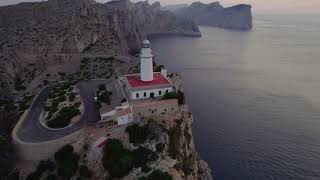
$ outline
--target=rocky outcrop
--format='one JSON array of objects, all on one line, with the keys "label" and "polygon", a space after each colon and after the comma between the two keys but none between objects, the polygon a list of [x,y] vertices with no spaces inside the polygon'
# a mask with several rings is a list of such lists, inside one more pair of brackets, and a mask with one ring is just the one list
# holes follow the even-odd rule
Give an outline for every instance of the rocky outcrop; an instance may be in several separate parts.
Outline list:
[{"label": "rocky outcrop", "polygon": [[249,5],[242,4],[226,8],[224,8],[219,2],[209,3],[211,4],[206,4],[199,2],[195,2],[188,7],[175,10],[174,13],[181,17],[188,18],[194,20],[198,25],[202,25],[218,27],[230,29],[234,29],[247,30],[252,29],[252,17],[251,6]]},{"label": "rocky outcrop", "polygon": [[[199,29],[193,22],[176,17],[173,13],[160,11],[160,3],[155,3],[150,5],[146,2],[132,3],[127,0],[121,0],[103,4],[90,0],[50,0],[42,2],[22,3],[11,6],[0,7],[0,99],[9,99],[29,90],[34,78],[44,75],[44,77],[52,66],[60,66],[52,71],[73,71],[78,69],[77,65],[81,59],[78,54],[100,54],[114,56],[125,54],[130,50],[138,48],[142,39],[149,34],[160,33],[193,35],[195,34],[200,35]],[[61,67],[65,68],[63,70],[59,69]]]}]

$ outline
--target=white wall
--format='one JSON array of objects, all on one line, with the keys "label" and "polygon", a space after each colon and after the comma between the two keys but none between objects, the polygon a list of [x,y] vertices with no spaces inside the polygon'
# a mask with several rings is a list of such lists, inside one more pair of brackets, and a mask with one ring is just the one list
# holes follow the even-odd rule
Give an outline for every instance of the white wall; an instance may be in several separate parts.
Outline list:
[{"label": "white wall", "polygon": [[140,72],[141,70],[141,80],[144,81],[152,81],[153,79],[153,57],[152,52],[150,48],[143,48],[141,51],[140,59],[141,63]]},{"label": "white wall", "polygon": [[[145,99],[150,98],[150,94],[153,93],[154,93],[154,97],[161,97],[165,95],[167,89],[169,93],[170,92],[174,91],[173,90],[173,88],[171,87],[168,88],[153,89],[149,90],[133,91],[131,93],[131,99],[136,100],[141,99]],[[159,94],[159,90],[160,91],[162,92],[160,96]],[[137,99],[137,95],[135,94],[139,94],[139,96]],[[144,93],[146,93],[146,96],[144,96]]]},{"label": "white wall", "polygon": [[130,113],[128,114],[117,118],[118,125],[121,126],[119,125],[124,125],[132,122],[133,121],[133,117],[132,113]]}]

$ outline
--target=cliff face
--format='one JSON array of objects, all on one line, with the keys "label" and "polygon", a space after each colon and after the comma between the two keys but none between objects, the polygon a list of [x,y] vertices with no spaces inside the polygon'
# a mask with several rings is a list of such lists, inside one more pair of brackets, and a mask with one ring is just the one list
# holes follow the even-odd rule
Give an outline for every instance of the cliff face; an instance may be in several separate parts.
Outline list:
[{"label": "cliff face", "polygon": [[242,4],[231,7],[225,8],[221,6],[219,2],[216,2],[208,4],[204,4],[200,2],[195,2],[188,7],[175,10],[174,13],[182,17],[194,20],[198,25],[202,25],[218,27],[230,29],[236,29],[247,30],[252,29],[252,19],[251,6]]},{"label": "cliff face", "polygon": [[[92,0],[49,0],[49,1],[33,3],[21,3],[17,5],[11,6],[0,7],[0,99],[9,99],[29,89],[29,84],[37,77],[46,73],[47,69],[55,65],[63,66],[67,63],[73,65],[63,70],[67,72],[78,68],[73,66],[81,59],[74,54],[100,54],[113,56],[121,54],[125,54],[130,50],[138,48],[143,37],[155,33],[200,34],[196,25],[190,21],[177,18],[173,13],[160,11],[160,3],[155,3],[150,5],[146,2],[142,2],[135,4],[125,0],[103,4],[97,3]],[[61,71],[58,68],[54,71]]]}]

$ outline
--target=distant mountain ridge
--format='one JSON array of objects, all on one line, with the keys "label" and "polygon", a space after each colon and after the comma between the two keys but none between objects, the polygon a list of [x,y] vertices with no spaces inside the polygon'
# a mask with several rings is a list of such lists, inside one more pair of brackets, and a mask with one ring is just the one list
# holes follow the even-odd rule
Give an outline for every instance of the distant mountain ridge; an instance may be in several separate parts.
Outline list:
[{"label": "distant mountain ridge", "polygon": [[181,8],[185,8],[189,6],[188,4],[174,4],[172,5],[167,5],[162,7],[161,10],[166,10],[173,11],[177,10]]},{"label": "distant mountain ridge", "polygon": [[176,9],[172,11],[178,16],[194,20],[198,25],[202,25],[218,27],[230,29],[235,29],[248,30],[252,29],[252,18],[251,5],[241,4],[230,7],[225,8],[218,2],[214,2],[209,4],[205,4],[200,2],[195,2],[190,5],[191,6]]}]

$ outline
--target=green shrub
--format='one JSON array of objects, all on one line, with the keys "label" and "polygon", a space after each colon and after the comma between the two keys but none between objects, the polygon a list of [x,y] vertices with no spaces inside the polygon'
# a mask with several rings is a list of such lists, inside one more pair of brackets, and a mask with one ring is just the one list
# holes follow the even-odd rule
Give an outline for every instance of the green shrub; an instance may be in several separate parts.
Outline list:
[{"label": "green shrub", "polygon": [[36,171],[32,173],[27,176],[26,180],[37,180],[41,179],[42,176],[44,172],[48,171],[52,171],[56,168],[54,163],[52,161],[48,160],[46,161],[40,161],[40,162],[37,167]]},{"label": "green shrub", "polygon": [[95,105],[98,110],[100,110],[102,106],[102,104],[98,101],[99,102],[95,102]]},{"label": "green shrub", "polygon": [[33,95],[29,96],[25,96],[22,100],[19,105],[19,109],[20,111],[24,111],[24,110],[28,109],[31,101],[34,97],[36,95]]},{"label": "green shrub", "polygon": [[143,147],[139,147],[139,148],[133,151],[130,151],[124,148],[120,140],[115,139],[111,139],[108,143],[104,148],[104,151],[102,160],[104,168],[108,170],[111,176],[115,178],[120,178],[128,174],[132,169],[133,168],[144,167],[145,172],[146,171],[151,171],[147,169],[147,163],[150,162],[154,161],[158,159],[158,155],[154,152],[149,149]]},{"label": "green shrub", "polygon": [[79,108],[81,106],[81,102],[78,102],[74,104],[74,107]]},{"label": "green shrub", "polygon": [[163,172],[159,170],[157,170],[153,171],[148,177],[148,180],[172,180],[171,174],[170,176],[167,172]]},{"label": "green shrub", "polygon": [[57,174],[65,179],[69,179],[77,172],[78,168],[79,155],[75,153],[72,146],[68,145],[65,146],[57,152],[55,154],[55,159],[57,163]]},{"label": "green shrub", "polygon": [[82,62],[80,63],[87,64],[90,59],[88,58],[84,58],[80,61]]},{"label": "green shrub", "polygon": [[98,98],[98,100],[107,104],[110,105],[111,101],[110,100],[110,92],[106,91],[102,91],[104,92],[99,93]]},{"label": "green shrub", "polygon": [[57,175],[55,174],[51,174],[47,176],[44,180],[56,180],[57,179]]},{"label": "green shrub", "polygon": [[123,103],[127,102],[127,99],[125,98],[124,97],[121,101],[121,103]]},{"label": "green shrub", "polygon": [[43,84],[45,85],[49,85],[47,84],[51,83],[47,80],[43,80]]},{"label": "green shrub", "polygon": [[126,129],[126,131],[129,135],[129,142],[132,143],[137,144],[141,144],[145,142],[147,138],[148,134],[149,134],[147,125],[140,127],[139,125],[135,124],[134,125],[128,126]]},{"label": "green shrub", "polygon": [[10,112],[17,110],[17,108],[15,104],[13,103],[8,103],[10,104],[6,104],[4,107],[4,110]]},{"label": "green shrub", "polygon": [[151,170],[152,169],[148,166],[143,166],[141,170],[141,171],[145,173],[149,173]]},{"label": "green shrub", "polygon": [[70,123],[72,118],[80,114],[80,113],[79,109],[78,109],[73,106],[69,107],[65,107],[60,110],[55,117],[55,118],[47,122],[47,125],[52,128],[62,128],[68,126]]},{"label": "green shrub", "polygon": [[161,143],[158,143],[156,146],[156,150],[158,153],[162,153],[164,149],[165,145]]},{"label": "green shrub", "polygon": [[59,96],[57,101],[62,102],[66,101],[66,96],[65,95],[61,95]]},{"label": "green shrub", "polygon": [[194,162],[192,158],[184,157],[182,161],[182,169],[184,173],[188,175],[192,170]]},{"label": "green shrub", "polygon": [[172,176],[167,173],[168,172],[163,172],[159,170],[157,170],[153,171],[148,177],[140,177],[139,180],[172,180]]},{"label": "green shrub", "polygon": [[89,170],[87,166],[83,165],[82,164],[79,168],[79,171],[80,177],[84,178],[88,178],[92,177],[92,171]]},{"label": "green shrub", "polygon": [[76,96],[76,94],[72,92],[70,93],[68,98],[70,102],[74,101]]},{"label": "green shrub", "polygon": [[180,148],[180,143],[181,129],[179,124],[177,124],[177,125],[171,128],[170,127],[169,134],[169,147],[168,152],[169,150],[169,156],[170,156],[174,159],[176,159],[178,157]]},{"label": "green shrub", "polygon": [[178,92],[174,92],[173,90],[173,92],[165,93],[165,95],[163,97],[164,100],[169,99],[178,99],[178,104],[181,105],[185,103],[185,96],[183,92],[179,90]]},{"label": "green shrub", "polygon": [[154,152],[149,149],[147,149],[143,147],[139,147],[139,148],[135,150],[132,152],[133,160],[134,167],[138,168],[139,167],[143,167],[149,162],[155,161],[159,157]]},{"label": "green shrub", "polygon": [[123,147],[122,143],[119,140],[115,139],[110,139],[108,143],[104,148],[104,154],[102,160],[104,168],[107,169],[112,177],[120,178],[126,175],[130,172],[133,167],[133,161],[129,151]]},{"label": "green shrub", "polygon": [[98,90],[101,91],[106,91],[106,85],[105,84],[101,84],[98,86]]}]

